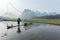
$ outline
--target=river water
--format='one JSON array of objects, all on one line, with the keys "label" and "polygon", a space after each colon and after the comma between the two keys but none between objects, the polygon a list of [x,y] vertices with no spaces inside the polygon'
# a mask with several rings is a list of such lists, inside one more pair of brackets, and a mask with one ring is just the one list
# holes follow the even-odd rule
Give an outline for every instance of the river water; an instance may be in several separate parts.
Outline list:
[{"label": "river water", "polygon": [[18,31],[18,26],[8,29],[7,28],[7,23],[10,27],[11,24],[15,25],[13,26],[17,25],[17,22],[13,22],[9,21],[8,22],[6,21],[7,22],[4,21],[2,22],[0,22],[0,40],[60,40],[60,26],[56,25],[49,24],[39,23],[33,23],[26,26],[23,25],[23,23],[22,21],[19,27],[20,27],[20,32],[16,32]]}]

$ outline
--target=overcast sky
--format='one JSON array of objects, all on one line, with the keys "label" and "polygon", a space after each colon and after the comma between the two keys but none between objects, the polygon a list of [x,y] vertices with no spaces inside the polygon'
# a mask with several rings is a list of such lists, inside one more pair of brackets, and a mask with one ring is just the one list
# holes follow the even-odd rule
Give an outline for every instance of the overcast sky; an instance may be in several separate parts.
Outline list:
[{"label": "overcast sky", "polygon": [[25,8],[26,9],[37,10],[43,12],[56,12],[60,13],[60,0],[0,0],[0,15],[2,11],[3,12],[6,12],[7,10],[7,4],[8,6],[8,11],[16,14],[16,13],[20,13],[14,9],[11,5],[12,5],[20,11],[22,12]]}]

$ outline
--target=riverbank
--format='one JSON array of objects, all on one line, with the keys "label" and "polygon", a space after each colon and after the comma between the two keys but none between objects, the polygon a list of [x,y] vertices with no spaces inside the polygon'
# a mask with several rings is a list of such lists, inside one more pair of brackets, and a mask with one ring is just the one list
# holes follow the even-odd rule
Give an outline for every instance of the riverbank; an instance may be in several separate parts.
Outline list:
[{"label": "riverbank", "polygon": [[[35,23],[33,22],[38,23],[44,23],[49,24],[60,25],[60,19],[24,19],[26,20],[22,20],[22,22],[28,22]],[[16,23],[17,19],[9,19],[5,21],[15,21]]]},{"label": "riverbank", "polygon": [[56,25],[60,25],[60,19],[27,19],[29,20],[25,20],[29,22],[34,22],[43,23],[52,24]]}]

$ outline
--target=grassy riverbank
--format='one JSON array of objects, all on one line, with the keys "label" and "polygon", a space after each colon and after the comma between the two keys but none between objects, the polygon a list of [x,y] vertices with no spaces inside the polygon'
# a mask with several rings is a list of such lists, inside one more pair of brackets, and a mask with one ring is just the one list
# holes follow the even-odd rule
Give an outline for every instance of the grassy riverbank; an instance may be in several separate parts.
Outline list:
[{"label": "grassy riverbank", "polygon": [[33,22],[38,22],[45,23],[56,24],[60,24],[60,19],[30,19],[26,21]]},{"label": "grassy riverbank", "polygon": [[[46,23],[52,24],[56,24],[60,25],[60,19],[26,19],[21,21],[30,22],[35,22]],[[17,19],[9,19],[6,21],[17,21]]]}]

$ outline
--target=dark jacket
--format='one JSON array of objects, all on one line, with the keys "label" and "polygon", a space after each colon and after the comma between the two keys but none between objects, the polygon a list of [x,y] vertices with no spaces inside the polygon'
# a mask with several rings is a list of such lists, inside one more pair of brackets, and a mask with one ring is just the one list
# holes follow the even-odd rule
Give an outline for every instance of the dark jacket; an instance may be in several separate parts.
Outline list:
[{"label": "dark jacket", "polygon": [[19,17],[17,20],[18,24],[20,24],[21,19]]}]

